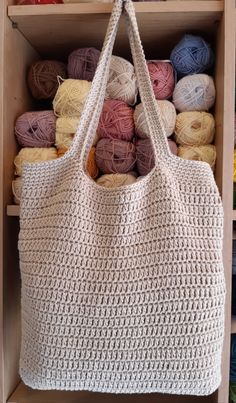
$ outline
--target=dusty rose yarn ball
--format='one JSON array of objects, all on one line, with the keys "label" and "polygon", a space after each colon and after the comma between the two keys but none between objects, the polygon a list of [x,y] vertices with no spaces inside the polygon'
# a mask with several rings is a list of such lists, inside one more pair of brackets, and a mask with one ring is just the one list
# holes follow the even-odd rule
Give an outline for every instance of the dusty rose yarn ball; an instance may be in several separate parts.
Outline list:
[{"label": "dusty rose yarn ball", "polygon": [[27,112],[23,114],[16,120],[15,129],[15,135],[18,142],[22,147],[51,147],[55,142],[56,118],[52,110],[47,111],[39,111]]},{"label": "dusty rose yarn ball", "polygon": [[68,77],[74,79],[80,79],[90,81],[92,81],[95,73],[100,55],[100,51],[95,48],[91,47],[87,47],[81,48],[75,50],[69,55],[68,60],[68,64],[67,68],[68,72]]},{"label": "dusty rose yarn ball", "polygon": [[147,65],[156,99],[160,100],[164,100],[170,98],[173,93],[175,85],[175,81],[174,70],[171,63],[163,61],[147,61]]},{"label": "dusty rose yarn ball", "polygon": [[104,103],[97,131],[100,138],[113,138],[123,140],[130,141],[134,135],[134,130],[133,109],[123,101],[115,100],[106,100]]},{"label": "dusty rose yarn ball", "polygon": [[136,158],[135,144],[125,141],[114,139],[104,138],[99,140],[97,144],[95,153],[97,166],[103,173],[126,173],[132,170],[135,164]]},{"label": "dusty rose yarn ball", "polygon": [[[147,175],[153,168],[155,164],[155,160],[154,156],[153,147],[150,139],[138,139],[136,142],[136,150],[137,168],[140,175],[143,176]],[[177,147],[174,141],[168,139],[168,143],[171,151],[174,155],[177,155]]]},{"label": "dusty rose yarn ball", "polygon": [[67,77],[66,68],[65,64],[58,61],[52,60],[39,60],[31,65],[29,70],[27,79],[29,88],[32,94],[35,99],[51,99],[54,97],[59,86],[58,77],[65,79]]}]

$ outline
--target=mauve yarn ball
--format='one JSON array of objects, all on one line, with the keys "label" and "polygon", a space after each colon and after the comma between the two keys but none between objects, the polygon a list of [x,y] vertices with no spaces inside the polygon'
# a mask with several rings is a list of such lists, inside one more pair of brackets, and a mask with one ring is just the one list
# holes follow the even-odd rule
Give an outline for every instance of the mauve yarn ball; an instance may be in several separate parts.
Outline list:
[{"label": "mauve yarn ball", "polygon": [[132,170],[135,164],[136,160],[136,153],[135,146],[133,143],[121,140],[104,138],[99,140],[96,146],[96,151],[95,153],[97,166],[101,171],[103,173],[126,173]]},{"label": "mauve yarn ball", "polygon": [[153,89],[155,96],[155,98],[159,100],[163,100],[167,99],[171,97],[173,93],[175,85],[175,80],[174,71],[171,63],[163,61],[147,61],[147,65]]},{"label": "mauve yarn ball", "polygon": [[133,115],[134,111],[129,105],[122,101],[116,100],[106,100],[104,103],[98,126],[97,132],[100,138],[113,138],[128,141],[130,141],[134,135],[134,124]]},{"label": "mauve yarn ball", "polygon": [[87,47],[83,48],[80,48],[74,51],[69,55],[68,60],[68,64],[67,68],[68,72],[68,77],[74,79],[80,79],[90,81],[92,81],[96,70],[100,55],[100,51],[95,48],[91,47]]},{"label": "mauve yarn ball", "polygon": [[181,112],[188,111],[207,111],[213,106],[215,102],[215,98],[216,94],[214,82],[212,77],[205,74],[196,74],[194,75],[187,76],[178,81],[174,90],[173,97],[173,102],[177,110]]},{"label": "mauve yarn ball", "polygon": [[52,99],[55,95],[59,86],[58,77],[64,79],[67,77],[66,66],[64,63],[54,60],[40,60],[33,63],[30,67],[28,74],[27,80],[29,88],[32,94],[35,99]]},{"label": "mauve yarn ball", "polygon": [[[137,168],[140,175],[143,176],[147,175],[154,167],[155,165],[155,160],[153,148],[152,144],[150,139],[146,138],[148,139],[137,139],[136,144],[135,142],[136,148],[136,158]],[[175,142],[171,140],[168,139],[168,144],[172,153],[177,156],[177,147]]]},{"label": "mauve yarn ball", "polygon": [[23,114],[16,120],[15,129],[15,135],[18,142],[22,147],[51,147],[55,142],[56,118],[52,110],[47,111],[39,111],[27,112]]},{"label": "mauve yarn ball", "polygon": [[174,48],[171,53],[170,60],[171,58],[172,63],[179,76],[184,76],[192,74],[201,73],[210,68],[213,64],[214,60],[214,56],[213,52],[209,43],[205,41],[202,37],[193,35],[186,34]]}]

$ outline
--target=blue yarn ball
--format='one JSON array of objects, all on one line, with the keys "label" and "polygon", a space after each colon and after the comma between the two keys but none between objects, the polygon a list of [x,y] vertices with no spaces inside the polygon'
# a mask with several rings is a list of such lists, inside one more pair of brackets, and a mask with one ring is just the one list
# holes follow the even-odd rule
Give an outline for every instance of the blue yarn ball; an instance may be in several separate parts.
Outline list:
[{"label": "blue yarn ball", "polygon": [[208,69],[213,65],[214,59],[214,55],[212,50],[210,46],[202,37],[188,34],[184,36],[180,42],[174,48],[171,53],[170,59],[173,65],[179,76],[183,77],[184,76],[203,72]]}]

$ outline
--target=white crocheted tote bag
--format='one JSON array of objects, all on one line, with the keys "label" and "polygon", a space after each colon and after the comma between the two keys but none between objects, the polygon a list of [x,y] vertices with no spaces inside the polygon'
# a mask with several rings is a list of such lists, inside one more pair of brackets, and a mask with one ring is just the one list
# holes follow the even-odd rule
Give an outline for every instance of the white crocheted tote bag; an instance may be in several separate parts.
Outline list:
[{"label": "white crocheted tote bag", "polygon": [[[19,252],[22,281],[22,341],[20,363],[20,373],[24,382],[35,389],[83,390],[116,393],[144,393],[157,392],[179,394],[206,395],[216,390],[221,380],[221,356],[223,339],[225,286],[222,259],[222,238],[223,216],[222,204],[212,171],[207,163],[183,160],[170,153],[163,127],[154,97],[139,36],[132,0],[116,0],[113,9],[100,60],[72,147],[62,158],[44,163],[25,165],[20,218]],[[95,135],[104,99],[110,61],[119,21],[122,11],[125,16],[138,85],[155,154],[155,167],[145,178],[131,185],[110,189],[99,186],[86,174],[86,160]]]}]

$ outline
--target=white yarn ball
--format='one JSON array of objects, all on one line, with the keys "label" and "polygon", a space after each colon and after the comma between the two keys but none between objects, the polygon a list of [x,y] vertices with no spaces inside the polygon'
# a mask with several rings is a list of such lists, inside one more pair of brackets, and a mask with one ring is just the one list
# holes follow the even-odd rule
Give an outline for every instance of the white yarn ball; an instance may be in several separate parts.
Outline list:
[{"label": "white yarn ball", "polygon": [[174,90],[173,97],[173,102],[177,110],[181,112],[186,111],[207,111],[214,105],[216,93],[213,78],[205,74],[196,74],[187,76],[178,81]]},{"label": "white yarn ball", "polygon": [[17,177],[16,179],[12,181],[12,190],[14,198],[15,205],[16,204],[20,204],[22,188],[22,179],[21,177]]},{"label": "white yarn ball", "polygon": [[105,174],[101,176],[101,177],[97,179],[97,184],[99,184],[101,186],[108,188],[114,188],[122,186],[129,185],[135,182],[136,182],[136,176],[130,173],[124,174],[119,174],[115,173],[117,174]]},{"label": "white yarn ball", "polygon": [[[174,105],[170,101],[166,100],[156,100],[157,104],[159,108],[163,124],[165,131],[167,137],[171,135],[174,131],[176,120],[176,111]],[[137,135],[141,138],[145,138],[149,137],[149,133],[142,102],[140,104],[135,107],[134,116],[135,130]]]},{"label": "white yarn ball", "polygon": [[133,106],[136,102],[138,91],[137,82],[135,74],[133,65],[128,61],[120,57],[116,56],[112,56],[109,71],[109,76],[106,91],[106,97],[113,99],[121,100]]},{"label": "white yarn ball", "polygon": [[24,147],[26,148],[22,148],[15,158],[14,162],[15,168],[15,173],[18,177],[22,175],[22,170],[24,162],[25,163],[37,163],[45,161],[50,160],[56,159],[58,157],[56,148],[55,147],[45,148],[34,148]]}]

